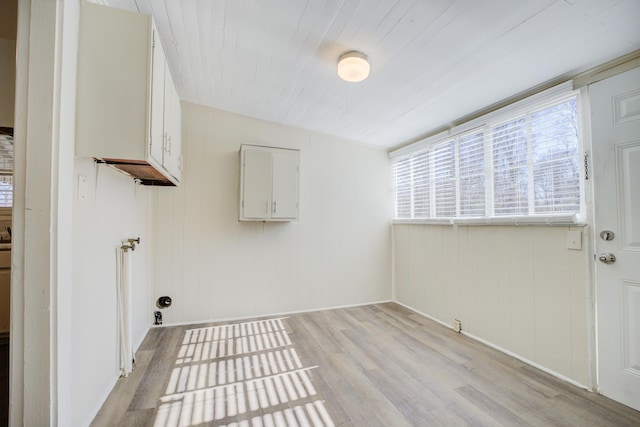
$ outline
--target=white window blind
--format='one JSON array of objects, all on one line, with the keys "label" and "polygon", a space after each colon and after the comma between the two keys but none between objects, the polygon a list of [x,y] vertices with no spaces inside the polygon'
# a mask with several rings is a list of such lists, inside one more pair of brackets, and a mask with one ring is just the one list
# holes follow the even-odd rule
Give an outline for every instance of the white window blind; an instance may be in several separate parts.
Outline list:
[{"label": "white window blind", "polygon": [[12,207],[13,203],[13,155],[14,151],[13,144],[13,137],[8,135],[0,135],[0,207]]},{"label": "white window blind", "polygon": [[422,152],[413,157],[413,180],[412,184],[413,192],[413,210],[415,215],[428,215],[430,210],[430,197],[429,176],[430,172],[429,163],[429,158],[428,153]]},{"label": "white window blind", "polygon": [[450,219],[531,218],[576,217],[582,210],[581,192],[580,147],[577,92],[569,92],[525,104],[526,108],[505,108],[500,115],[493,113],[483,122],[475,121],[476,127],[454,135],[444,136],[427,144],[417,144],[418,149],[412,152],[403,147],[401,155],[394,156],[394,169],[396,206],[395,219]]},{"label": "white window blind", "polygon": [[435,217],[440,218],[447,218],[455,216],[456,208],[456,179],[455,156],[455,141],[448,141],[444,143],[436,145],[433,150],[434,166],[434,175],[433,179],[434,183],[435,207]]},{"label": "white window blind", "polygon": [[520,117],[510,121],[491,128],[492,158],[493,158],[494,210],[493,214],[498,216],[505,215],[528,215],[528,159],[526,129],[526,118]]},{"label": "white window blind", "polygon": [[466,217],[477,217],[484,216],[486,212],[485,177],[485,167],[484,136],[483,132],[479,131],[463,136],[459,140],[459,209],[459,216]]},{"label": "white window blind", "polygon": [[400,159],[394,164],[394,173],[395,181],[394,185],[395,189],[396,209],[396,217],[409,218],[415,215],[413,207],[412,192],[412,188],[414,184],[412,170],[413,156],[411,156],[406,158]]},{"label": "white window blind", "polygon": [[408,218],[411,215],[417,215],[424,216],[429,215],[430,207],[429,166],[429,158],[427,152],[422,152],[400,160],[395,164],[394,169],[396,204],[396,210],[398,214]]}]

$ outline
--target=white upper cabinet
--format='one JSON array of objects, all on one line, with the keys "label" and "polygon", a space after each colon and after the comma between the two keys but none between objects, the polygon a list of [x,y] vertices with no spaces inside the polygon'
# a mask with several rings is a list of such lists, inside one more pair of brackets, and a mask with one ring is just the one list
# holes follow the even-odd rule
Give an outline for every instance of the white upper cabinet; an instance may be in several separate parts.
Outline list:
[{"label": "white upper cabinet", "polygon": [[290,221],[298,218],[299,202],[299,150],[286,149],[247,145],[241,145],[241,164],[240,221]]},{"label": "white upper cabinet", "polygon": [[93,157],[112,165],[140,180],[142,184],[165,185],[179,185],[181,178],[182,161],[181,150],[181,113],[180,105],[166,61],[163,49],[150,16],[83,2],[81,11],[77,85],[76,155]]},{"label": "white upper cabinet", "polygon": [[[165,86],[166,58],[159,42],[155,39],[155,34],[153,34],[154,38],[151,42],[153,46],[151,76],[150,135],[150,153],[151,157],[161,164],[164,156],[165,142],[164,124],[165,106],[164,96]],[[156,50],[156,42],[158,47]]]},{"label": "white upper cabinet", "polygon": [[0,127],[14,128],[15,93],[16,54],[16,41],[11,39],[0,38]]},{"label": "white upper cabinet", "polygon": [[272,153],[272,202],[271,219],[298,219],[299,171],[299,151],[295,150],[274,150]]},{"label": "white upper cabinet", "polygon": [[170,77],[169,69],[165,67],[165,80],[164,103],[165,110],[164,119],[164,133],[165,143],[163,153],[163,165],[172,176],[180,179],[182,167],[181,118],[181,106],[179,98]]}]

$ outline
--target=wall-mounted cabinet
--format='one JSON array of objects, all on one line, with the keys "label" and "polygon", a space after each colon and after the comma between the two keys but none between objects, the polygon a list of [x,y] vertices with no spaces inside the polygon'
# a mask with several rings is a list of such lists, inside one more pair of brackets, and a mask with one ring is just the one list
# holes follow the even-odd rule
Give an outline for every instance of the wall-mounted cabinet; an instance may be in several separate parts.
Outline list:
[{"label": "wall-mounted cabinet", "polygon": [[241,160],[241,175],[239,217],[240,221],[289,221],[298,219],[299,205],[299,150],[277,148],[248,145],[242,145],[240,154]]},{"label": "wall-mounted cabinet", "polygon": [[142,184],[161,185],[179,185],[181,178],[182,163],[181,142],[181,113],[180,104],[166,61],[164,52],[151,17],[136,13],[83,2],[81,10],[77,86],[76,155],[92,157],[115,167],[138,179]]},{"label": "wall-mounted cabinet", "polygon": [[0,127],[13,128],[14,124],[15,92],[16,53],[16,41],[12,39],[0,38]]}]

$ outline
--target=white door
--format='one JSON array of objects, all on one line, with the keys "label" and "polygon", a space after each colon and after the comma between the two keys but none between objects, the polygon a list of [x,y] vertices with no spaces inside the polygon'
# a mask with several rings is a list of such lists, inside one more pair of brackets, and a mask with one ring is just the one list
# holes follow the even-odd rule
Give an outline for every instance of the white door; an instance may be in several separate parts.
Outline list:
[{"label": "white door", "polygon": [[598,347],[598,380],[600,393],[635,409],[640,411],[640,67],[589,86],[591,112],[593,151],[593,169],[595,220],[597,333]]}]

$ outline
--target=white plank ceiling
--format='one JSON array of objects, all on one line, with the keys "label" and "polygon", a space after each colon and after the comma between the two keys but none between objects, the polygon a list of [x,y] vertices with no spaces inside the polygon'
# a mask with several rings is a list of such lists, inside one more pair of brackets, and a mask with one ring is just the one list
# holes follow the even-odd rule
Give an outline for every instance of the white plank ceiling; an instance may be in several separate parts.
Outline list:
[{"label": "white plank ceiling", "polygon": [[[98,3],[154,15],[179,95],[182,100],[270,121],[338,136],[388,148],[405,144],[485,107],[562,76],[582,71],[640,48],[640,0],[226,0],[97,0]],[[360,83],[346,83],[336,76],[337,57],[348,50],[358,50],[368,55],[371,65],[370,78]]]}]

